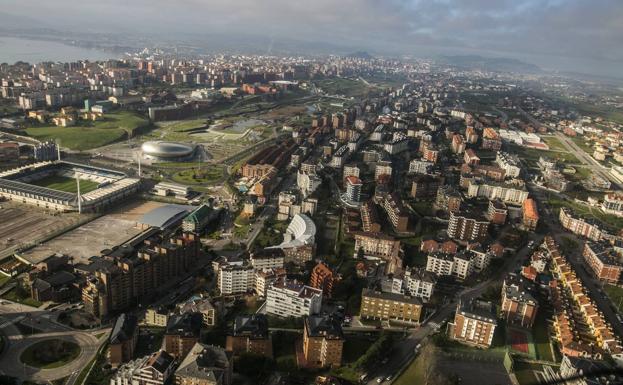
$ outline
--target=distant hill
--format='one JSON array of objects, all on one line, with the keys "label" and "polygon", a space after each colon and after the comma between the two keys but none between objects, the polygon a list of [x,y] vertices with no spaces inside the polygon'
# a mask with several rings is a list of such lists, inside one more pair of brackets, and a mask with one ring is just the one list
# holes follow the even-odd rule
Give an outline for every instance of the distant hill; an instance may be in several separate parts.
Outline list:
[{"label": "distant hill", "polygon": [[345,57],[349,58],[364,59],[373,59],[374,57],[367,52],[365,51],[357,51],[344,56]]},{"label": "distant hill", "polygon": [[489,58],[476,55],[458,55],[454,56],[442,56],[440,62],[458,67],[469,69],[476,69],[495,72],[510,72],[533,73],[539,73],[543,71],[537,66],[533,64],[527,63],[517,59],[507,58]]}]

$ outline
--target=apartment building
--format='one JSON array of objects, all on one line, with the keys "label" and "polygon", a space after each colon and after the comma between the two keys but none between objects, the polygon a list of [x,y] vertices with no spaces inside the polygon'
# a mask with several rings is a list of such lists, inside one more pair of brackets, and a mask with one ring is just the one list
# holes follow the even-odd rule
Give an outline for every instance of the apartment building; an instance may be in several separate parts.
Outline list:
[{"label": "apartment building", "polygon": [[607,213],[619,216],[623,216],[623,194],[619,193],[609,193],[604,196],[604,200],[601,205],[602,210]]},{"label": "apartment building", "polygon": [[364,232],[381,232],[381,224],[378,213],[377,206],[373,201],[367,201],[363,202],[360,208],[360,213],[362,224],[362,228]]},{"label": "apartment building", "polygon": [[181,314],[175,314],[170,316],[165,331],[163,345],[165,351],[178,359],[185,357],[193,346],[200,340],[200,336],[203,320],[201,315],[197,313],[185,313]]},{"label": "apartment building", "polygon": [[605,241],[595,242],[589,242],[591,241],[585,243],[583,254],[584,259],[594,274],[598,279],[607,283],[616,285],[620,282],[623,269],[623,256],[617,254],[614,250],[611,244]]},{"label": "apartment building", "polygon": [[245,293],[253,289],[255,285],[255,270],[253,266],[240,261],[236,263],[225,263],[220,265],[217,271],[217,286],[221,295],[232,295]]},{"label": "apartment building", "polygon": [[255,314],[251,315],[246,315],[236,316],[232,331],[226,338],[226,350],[233,353],[233,355],[237,356],[243,353],[250,353],[255,355],[259,355],[270,358],[273,356],[272,339],[269,330],[268,321],[265,315],[261,314]]},{"label": "apartment building", "polygon": [[322,290],[323,295],[327,298],[331,298],[333,290],[334,282],[336,282],[337,278],[332,270],[323,262],[319,262],[312,271],[310,279],[310,286],[314,288]]},{"label": "apartment building", "polygon": [[454,321],[448,323],[448,332],[449,338],[468,345],[482,348],[486,348],[490,347],[492,342],[497,323],[494,305],[490,302],[485,301],[474,298],[464,296],[459,299],[457,306]]},{"label": "apartment building", "polygon": [[471,242],[483,242],[488,236],[489,221],[476,211],[472,210],[465,210],[458,213],[451,212],[447,230],[448,236],[457,240]]},{"label": "apartment building", "polygon": [[303,360],[298,362],[299,367],[312,368],[335,368],[341,366],[343,347],[345,339],[342,330],[340,321],[334,317],[329,315],[317,316],[313,315],[305,318],[303,334]]},{"label": "apartment building", "polygon": [[116,320],[109,338],[108,359],[109,363],[114,367],[133,359],[139,335],[139,330],[137,320],[134,315],[127,313],[122,313]]},{"label": "apartment building", "polygon": [[475,269],[472,255],[466,252],[463,252],[455,254],[448,254],[441,252],[436,252],[428,255],[427,259],[426,270],[438,276],[454,276],[461,280],[465,279],[474,272]]},{"label": "apartment building", "polygon": [[191,349],[189,353],[181,362],[174,375],[176,385],[231,385],[233,369],[233,359],[232,354],[221,347],[199,343],[196,343]]},{"label": "apartment building", "polygon": [[173,282],[191,269],[199,254],[199,245],[198,238],[193,233],[184,233],[180,235],[167,238],[160,234],[147,238],[132,248],[125,247],[112,250],[102,258],[98,259],[95,270],[88,275],[86,283],[82,291],[82,299],[85,305],[85,310],[97,317],[104,318],[113,312],[121,311],[135,304],[137,300],[151,297],[166,283]]},{"label": "apartment building", "polygon": [[409,174],[427,174],[431,172],[434,166],[434,164],[435,163],[424,160],[418,159],[414,159],[409,162]]},{"label": "apartment building", "polygon": [[506,221],[508,213],[508,209],[506,205],[500,199],[490,200],[489,203],[488,208],[486,216],[490,221],[491,223],[499,225],[503,225]]},{"label": "apartment building", "polygon": [[501,168],[505,170],[506,176],[512,178],[517,178],[521,173],[521,169],[520,162],[519,158],[515,155],[504,152],[498,151],[496,155],[496,162]]},{"label": "apartment building", "polygon": [[560,222],[563,228],[575,234],[594,241],[598,241],[602,239],[604,235],[597,221],[594,221],[590,219],[586,219],[579,217],[574,217],[572,211],[562,206],[560,210],[559,217]]},{"label": "apartment building", "polygon": [[482,197],[490,200],[499,199],[507,204],[522,205],[524,201],[528,198],[529,192],[525,189],[525,185],[518,180],[513,180],[513,183],[508,183],[488,181],[483,181],[474,179],[469,181],[466,196],[471,198]]},{"label": "apartment building", "polygon": [[410,197],[418,199],[426,199],[436,197],[439,189],[444,183],[444,178],[438,175],[422,174],[418,174],[413,177],[411,188]]},{"label": "apartment building", "polygon": [[283,268],[285,260],[285,255],[283,251],[284,250],[271,248],[272,249],[264,249],[260,250],[250,253],[250,258],[249,260],[252,267],[257,270],[268,269],[272,269]]},{"label": "apartment building", "polygon": [[535,230],[538,224],[540,218],[539,217],[538,211],[536,203],[533,199],[529,198],[524,201],[522,208],[522,225],[527,229],[533,231]]},{"label": "apartment building", "polygon": [[281,278],[286,276],[286,272],[285,268],[279,268],[275,269],[264,269],[255,271],[255,283],[254,290],[257,295],[265,297],[267,289],[269,288],[272,283]]},{"label": "apartment building", "polygon": [[419,323],[421,318],[422,308],[422,300],[418,298],[392,293],[384,293],[367,289],[363,289],[362,294],[362,298],[360,312],[360,317],[370,319],[389,320],[413,323]]},{"label": "apartment building", "polygon": [[527,280],[520,275],[513,273],[509,273],[506,277],[503,283],[502,290],[502,301],[501,310],[502,316],[506,319],[507,323],[527,328],[531,328],[535,320],[538,309],[538,302],[532,294],[532,288]]},{"label": "apartment building", "polygon": [[407,232],[408,224],[409,217],[402,203],[402,201],[396,193],[382,193],[378,202],[387,214],[388,218],[396,232]]},{"label": "apartment building", "polygon": [[401,268],[402,268],[402,259],[400,255],[400,241],[393,238],[382,233],[356,232],[352,232],[355,239],[354,257],[357,257],[361,251],[365,258],[377,259],[381,259],[387,262],[386,269],[386,274],[393,273]]},{"label": "apartment building", "polygon": [[266,309],[266,313],[282,317],[299,317],[312,315],[320,312],[322,300],[322,290],[305,285],[295,280],[290,280],[285,277],[274,282],[267,290]]},{"label": "apartment building", "polygon": [[110,380],[110,385],[165,385],[173,374],[175,367],[175,358],[166,352],[161,350],[152,354],[120,366]]},{"label": "apartment building", "polygon": [[418,269],[411,269],[404,272],[403,283],[404,290],[409,296],[419,298],[425,303],[429,301],[433,294],[436,279],[429,272]]}]

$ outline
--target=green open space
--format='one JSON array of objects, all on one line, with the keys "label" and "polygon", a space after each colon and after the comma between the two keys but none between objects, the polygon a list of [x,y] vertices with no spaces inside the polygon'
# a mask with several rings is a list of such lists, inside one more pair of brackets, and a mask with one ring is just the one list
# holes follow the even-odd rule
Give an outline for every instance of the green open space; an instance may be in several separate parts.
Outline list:
[{"label": "green open space", "polygon": [[622,287],[609,284],[604,285],[604,290],[608,296],[619,313],[623,315],[623,289]]},{"label": "green open space", "polygon": [[146,119],[136,114],[129,112],[120,112],[114,113],[106,114],[104,119],[97,121],[89,121],[81,120],[78,125],[69,127],[49,126],[51,125],[39,126],[39,125],[26,128],[26,135],[42,141],[51,140],[60,142],[60,146],[75,150],[85,150],[100,147],[112,143],[128,136],[131,137],[135,135],[139,129],[148,125],[150,123]]},{"label": "green open space", "polygon": [[601,222],[604,226],[615,232],[623,228],[623,218],[610,214],[605,213],[598,208],[585,205],[578,203],[578,202],[562,199],[551,194],[548,198],[548,203],[557,213],[561,207],[565,207],[571,210],[575,216],[582,216],[582,217],[595,219]]},{"label": "green open space", "polygon": [[196,185],[197,184],[213,184],[223,179],[225,175],[225,171],[222,166],[214,165],[210,165],[208,166],[203,166],[179,171],[174,173],[171,178],[176,182],[184,184]]},{"label": "green open space", "polygon": [[[59,191],[73,193],[77,193],[77,184],[74,178],[58,175],[51,175],[37,180],[30,183],[37,186],[44,187]],[[84,179],[79,179],[81,195],[97,189],[99,184],[93,181]]]},{"label": "green open space", "polygon": [[20,356],[20,360],[27,365],[42,369],[50,369],[63,366],[71,362],[77,358],[81,351],[80,347],[76,343],[64,340],[53,339],[40,341],[26,348]]},{"label": "green open space", "polygon": [[396,385],[402,385],[425,384],[426,363],[424,360],[419,357],[418,356],[396,380],[393,384]]},{"label": "green open space", "polygon": [[366,95],[369,91],[371,87],[359,80],[343,78],[333,78],[329,79],[325,79],[313,82],[320,88],[329,95],[343,95],[347,97],[357,97]]},{"label": "green open space", "polygon": [[11,277],[5,275],[0,273],[0,288],[4,286],[11,278]]},{"label": "green open space", "polygon": [[592,154],[594,150],[591,141],[586,138],[582,137],[571,137],[571,139],[574,143],[588,154]]},{"label": "green open space", "polygon": [[562,151],[567,151],[566,147],[565,147],[559,139],[554,136],[542,136],[543,141],[548,145],[551,150]]},{"label": "green open space", "polygon": [[532,330],[533,338],[537,356],[539,360],[548,361],[555,361],[554,357],[552,353],[551,339],[549,331],[547,318],[548,312],[546,308],[542,308],[537,314]]},{"label": "green open space", "polygon": [[19,303],[30,306],[37,307],[41,306],[42,303],[33,299],[29,296],[28,292],[19,286],[10,290],[2,296],[3,299]]},{"label": "green open space", "polygon": [[512,145],[511,148],[512,152],[518,155],[520,159],[524,160],[532,167],[536,166],[538,161],[541,156],[567,163],[577,164],[581,162],[578,159],[574,154],[567,152],[540,150],[525,147],[516,145]]}]

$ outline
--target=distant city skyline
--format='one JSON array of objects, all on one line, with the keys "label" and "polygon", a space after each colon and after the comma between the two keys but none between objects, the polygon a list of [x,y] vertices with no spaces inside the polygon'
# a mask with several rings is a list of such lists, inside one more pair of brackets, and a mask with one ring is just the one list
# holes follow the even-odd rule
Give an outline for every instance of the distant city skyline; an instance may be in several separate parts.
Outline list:
[{"label": "distant city skyline", "polygon": [[531,0],[518,2],[507,0],[391,0],[387,1],[367,0],[296,2],[281,0],[254,1],[244,0],[233,2],[219,0],[143,1],[126,2],[111,0],[106,2],[62,0],[47,2],[32,0],[6,0],[0,13],[0,20],[7,30],[14,25],[22,29],[50,28],[69,33],[111,33],[146,36],[156,41],[163,39],[215,47],[248,45],[267,52],[275,50],[290,51],[292,46],[304,49],[335,51],[349,47],[385,54],[424,56],[456,54],[479,54],[490,57],[508,57],[520,59],[547,69],[622,77],[620,69],[623,64],[623,45],[620,38],[623,34],[623,2],[612,0],[583,1],[579,0]]}]

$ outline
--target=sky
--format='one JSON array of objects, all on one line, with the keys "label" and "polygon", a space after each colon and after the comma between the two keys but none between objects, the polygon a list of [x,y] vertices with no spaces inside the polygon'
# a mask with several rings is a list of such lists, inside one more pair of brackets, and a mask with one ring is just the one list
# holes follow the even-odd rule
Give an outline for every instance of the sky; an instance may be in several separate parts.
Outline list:
[{"label": "sky", "polygon": [[130,0],[2,0],[0,22],[8,17],[27,18],[24,24],[41,25],[67,31],[110,32],[133,33],[158,37],[213,41],[236,37],[266,43],[266,49],[279,48],[280,41],[288,40],[365,50],[380,54],[432,55],[473,53],[487,56],[519,58],[547,69],[571,71],[623,77],[623,0]]}]

